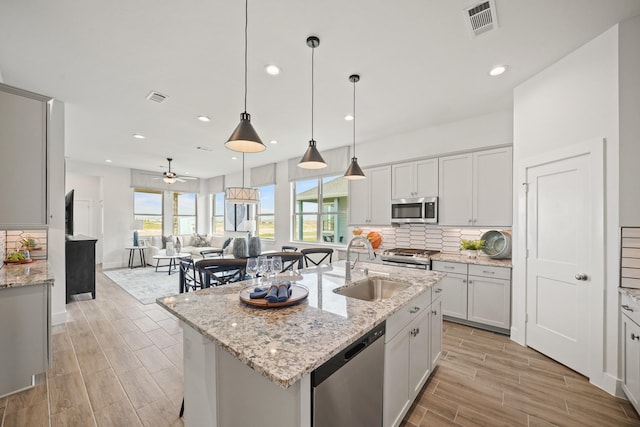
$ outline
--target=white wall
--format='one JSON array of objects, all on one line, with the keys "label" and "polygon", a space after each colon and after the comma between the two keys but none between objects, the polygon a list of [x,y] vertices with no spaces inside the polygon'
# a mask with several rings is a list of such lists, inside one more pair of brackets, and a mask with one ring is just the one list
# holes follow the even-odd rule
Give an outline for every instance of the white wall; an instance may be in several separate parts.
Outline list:
[{"label": "white wall", "polygon": [[[103,244],[102,221],[102,214],[101,210],[102,202],[102,177],[83,175],[67,171],[66,176],[65,191],[74,190],[74,202],[81,201],[88,201],[91,208],[91,228],[88,236],[97,238],[96,249],[96,264],[102,264]],[[73,233],[78,234],[77,227]]]},{"label": "white wall", "polygon": [[67,160],[67,172],[76,184],[82,185],[83,176],[92,181],[97,177],[102,181],[101,194],[94,197],[98,200],[102,199],[104,207],[104,215],[102,243],[102,258],[103,268],[114,268],[126,265],[128,253],[123,248],[132,243],[132,233],[131,226],[133,219],[133,190],[130,186],[130,169]]},{"label": "white wall", "polygon": [[[606,138],[605,193],[605,212],[606,218],[604,242],[606,258],[605,297],[601,305],[602,312],[592,314],[604,316],[605,322],[604,344],[591,356],[602,362],[603,372],[590,378],[592,382],[613,393],[618,375],[617,350],[618,336],[617,279],[618,261],[618,150],[619,146],[618,123],[618,28],[617,25],[516,88],[514,94],[514,241],[512,305],[513,317],[512,338],[521,343],[525,341],[525,328],[524,317],[526,307],[524,259],[519,258],[525,247],[524,231],[518,226],[524,215],[520,182],[515,182],[522,169],[522,164],[527,158],[585,141]],[[603,340],[601,336],[592,336],[595,342]]]},{"label": "white wall", "polygon": [[637,189],[640,178],[640,169],[639,165],[640,155],[640,49],[640,16],[620,23],[620,43],[619,50],[620,64],[619,68],[620,124],[620,226],[640,226],[640,200]]}]

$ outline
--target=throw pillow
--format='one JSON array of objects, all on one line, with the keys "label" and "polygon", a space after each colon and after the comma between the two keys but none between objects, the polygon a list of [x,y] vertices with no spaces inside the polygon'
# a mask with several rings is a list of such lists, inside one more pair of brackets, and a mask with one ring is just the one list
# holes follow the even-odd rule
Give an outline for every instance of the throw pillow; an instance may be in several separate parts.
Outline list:
[{"label": "throw pillow", "polygon": [[225,244],[223,247],[223,254],[228,255],[232,255],[233,253],[233,248],[234,246],[233,241],[236,239],[230,238],[228,240],[229,243],[225,242]]},{"label": "throw pillow", "polygon": [[166,243],[169,242],[174,242],[173,240],[173,236],[171,235],[167,235],[169,236],[162,236],[162,249],[166,249]]},{"label": "throw pillow", "polygon": [[207,246],[207,241],[206,236],[202,235],[196,233],[196,234],[193,235],[192,240],[192,245],[195,247],[203,247]]},{"label": "throw pillow", "polygon": [[223,250],[227,248],[230,244],[232,240],[232,238],[229,238],[225,240],[222,246],[222,248]]}]

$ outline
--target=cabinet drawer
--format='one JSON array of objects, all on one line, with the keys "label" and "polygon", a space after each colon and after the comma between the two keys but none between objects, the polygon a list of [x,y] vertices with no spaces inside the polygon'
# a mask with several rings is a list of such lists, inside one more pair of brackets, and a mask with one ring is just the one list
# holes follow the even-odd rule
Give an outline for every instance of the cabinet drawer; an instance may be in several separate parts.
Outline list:
[{"label": "cabinet drawer", "polygon": [[640,305],[632,298],[630,296],[623,293],[621,296],[621,312],[629,317],[633,321],[639,325],[640,325]]},{"label": "cabinet drawer", "polygon": [[410,322],[419,314],[423,312],[431,303],[431,292],[427,291],[417,297],[408,303],[397,312],[387,319],[386,324],[385,342],[389,342]]},{"label": "cabinet drawer", "polygon": [[442,261],[432,260],[432,270],[435,271],[446,272],[450,273],[467,274],[467,263],[461,263]]},{"label": "cabinet drawer", "polygon": [[501,279],[505,279],[509,280],[511,277],[511,269],[503,267],[499,267],[483,265],[470,264],[468,274],[471,275],[484,277]]}]

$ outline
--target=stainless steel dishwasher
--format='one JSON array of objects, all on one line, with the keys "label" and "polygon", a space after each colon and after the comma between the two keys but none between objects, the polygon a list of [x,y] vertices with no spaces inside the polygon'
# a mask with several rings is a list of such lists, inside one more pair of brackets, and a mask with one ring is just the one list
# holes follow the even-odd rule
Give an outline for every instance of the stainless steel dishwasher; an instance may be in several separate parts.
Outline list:
[{"label": "stainless steel dishwasher", "polygon": [[313,427],[367,427],[382,426],[383,406],[384,351],[384,339],[379,339],[385,335],[385,323],[383,322],[314,371],[311,378],[312,388],[312,403]]}]

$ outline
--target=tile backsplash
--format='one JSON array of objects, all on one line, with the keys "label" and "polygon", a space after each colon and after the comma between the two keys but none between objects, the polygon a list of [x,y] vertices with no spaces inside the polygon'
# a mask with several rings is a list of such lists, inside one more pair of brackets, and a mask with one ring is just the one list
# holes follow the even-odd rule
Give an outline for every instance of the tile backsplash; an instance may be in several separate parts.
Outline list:
[{"label": "tile backsplash", "polygon": [[431,226],[427,226],[423,224],[403,224],[396,227],[360,227],[363,231],[364,236],[371,231],[376,231],[382,234],[382,248],[387,249],[396,247],[437,250],[446,253],[458,254],[461,253],[460,246],[462,239],[469,240],[477,240],[486,232],[493,229],[505,230],[510,228],[443,228]]},{"label": "tile backsplash", "polygon": [[20,241],[23,239],[34,239],[37,245],[35,249],[30,251],[30,256],[35,259],[47,259],[47,230],[0,230],[0,247],[2,258],[5,259],[10,253],[15,251],[21,246]]}]

